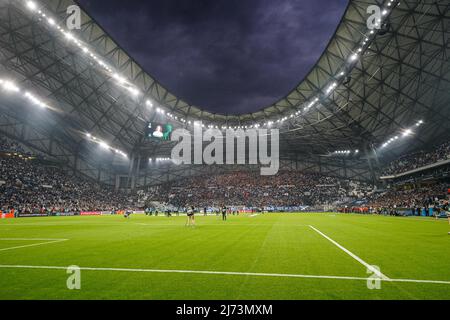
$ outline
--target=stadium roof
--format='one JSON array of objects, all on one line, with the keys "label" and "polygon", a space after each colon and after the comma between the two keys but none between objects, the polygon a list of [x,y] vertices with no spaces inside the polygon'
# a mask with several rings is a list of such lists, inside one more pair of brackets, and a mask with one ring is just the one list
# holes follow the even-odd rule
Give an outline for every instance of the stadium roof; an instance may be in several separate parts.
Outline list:
[{"label": "stadium roof", "polygon": [[[176,94],[168,91],[147,73],[86,12],[82,11],[82,30],[66,31],[67,8],[77,3],[71,0],[37,0],[32,2],[7,0],[0,2],[0,80],[11,81],[20,88],[42,98],[49,107],[39,113],[25,106],[23,101],[12,95],[2,95],[0,132],[12,137],[28,141],[35,149],[61,157],[73,163],[81,159],[87,163],[92,149],[86,146],[86,133],[99,138],[121,153],[132,154],[144,149],[151,154],[169,156],[169,143],[142,144],[147,121],[163,116],[180,126],[192,127],[196,121],[219,128],[258,127],[281,128],[281,156],[288,158],[297,158],[302,155],[326,155],[338,150],[362,150],[380,147],[387,141],[423,120],[424,124],[415,137],[418,143],[407,145],[413,148],[450,137],[450,82],[449,47],[450,5],[447,0],[426,1],[416,0],[391,1],[359,0],[350,1],[345,14],[326,50],[309,73],[292,92],[275,104],[258,112],[239,116],[212,114],[177,98]],[[367,26],[367,7],[376,3],[385,8],[381,30],[370,31]]]}]

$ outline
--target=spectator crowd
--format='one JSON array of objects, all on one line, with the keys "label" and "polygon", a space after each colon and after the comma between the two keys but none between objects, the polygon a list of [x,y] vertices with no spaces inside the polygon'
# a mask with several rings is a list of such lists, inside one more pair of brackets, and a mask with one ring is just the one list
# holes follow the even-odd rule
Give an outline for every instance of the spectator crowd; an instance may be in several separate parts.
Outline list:
[{"label": "spectator crowd", "polygon": [[369,206],[376,208],[409,208],[407,209],[416,208],[428,208],[431,206],[436,206],[440,204],[441,200],[445,200],[445,195],[447,194],[448,186],[447,184],[435,184],[427,186],[422,186],[418,188],[414,188],[407,190],[399,190],[395,189],[389,190],[383,193],[372,195],[369,199]]},{"label": "spectator crowd", "polygon": [[194,206],[202,207],[215,206],[240,206],[261,208],[266,207],[293,207],[331,204],[348,196],[349,181],[340,180],[336,178],[315,174],[308,174],[297,171],[283,171],[274,176],[260,176],[258,172],[246,172],[240,171],[218,175],[193,177],[162,185],[152,191],[149,195],[151,201],[156,201],[170,204],[177,207]]},{"label": "spectator crowd", "polygon": [[[284,207],[321,207],[327,206],[336,208],[345,203],[363,199],[366,207],[376,210],[392,210],[396,208],[415,208],[442,207],[448,188],[448,184],[438,184],[407,190],[390,189],[382,193],[373,193],[373,186],[313,173],[306,173],[298,171],[281,171],[275,176],[260,176],[258,171],[240,171],[186,178],[157,186],[131,196],[116,192],[89,179],[74,175],[56,164],[44,161],[29,154],[17,144],[0,138],[0,211],[7,212],[11,209],[20,214],[60,213],[125,210],[135,208],[144,193],[147,202],[158,202],[178,208],[184,208],[194,206],[198,208],[215,207],[279,208]],[[449,144],[440,146],[435,153],[424,155],[420,165],[447,157],[449,148]],[[396,170],[408,170],[407,157],[390,166]]]},{"label": "spectator crowd", "polygon": [[450,160],[450,141],[438,146],[435,150],[431,151],[423,151],[407,155],[400,158],[392,162],[387,166],[383,172],[383,176],[400,174],[406,172],[429,165],[444,160]]},{"label": "spectator crowd", "polygon": [[123,209],[131,204],[126,197],[115,193],[111,190],[101,186],[90,180],[69,174],[60,167],[42,163],[39,158],[30,157],[19,145],[0,139],[0,211],[7,212],[13,208],[18,214],[79,212],[86,211],[107,211],[115,209]]}]

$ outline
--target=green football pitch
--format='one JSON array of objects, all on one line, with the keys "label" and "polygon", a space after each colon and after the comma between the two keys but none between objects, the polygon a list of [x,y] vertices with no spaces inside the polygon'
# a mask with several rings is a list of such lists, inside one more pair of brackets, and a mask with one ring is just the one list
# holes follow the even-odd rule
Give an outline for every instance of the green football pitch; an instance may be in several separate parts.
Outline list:
[{"label": "green football pitch", "polygon": [[[185,226],[185,217],[149,217],[136,214],[127,220],[121,216],[33,218],[0,221],[0,299],[169,299],[240,300],[259,299],[268,300],[289,299],[450,299],[450,228],[447,221],[428,218],[408,218],[331,214],[303,214],[270,214],[251,216],[230,216],[226,222],[215,216],[197,216],[195,228]],[[80,290],[69,290],[67,286],[77,274],[68,273],[68,266],[80,266]]]}]

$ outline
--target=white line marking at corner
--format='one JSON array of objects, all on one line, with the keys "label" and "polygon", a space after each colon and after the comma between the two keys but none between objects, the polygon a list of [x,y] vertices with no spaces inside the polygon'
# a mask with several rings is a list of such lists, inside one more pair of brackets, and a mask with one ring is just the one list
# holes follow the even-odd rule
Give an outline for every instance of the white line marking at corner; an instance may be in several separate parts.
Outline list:
[{"label": "white line marking at corner", "polygon": [[350,256],[361,264],[365,266],[367,269],[371,271],[379,277],[384,280],[390,280],[389,277],[388,277],[369,264],[353,253],[332,239],[323,233],[321,231],[310,225],[309,227],[315,231],[323,237],[332,243]]}]

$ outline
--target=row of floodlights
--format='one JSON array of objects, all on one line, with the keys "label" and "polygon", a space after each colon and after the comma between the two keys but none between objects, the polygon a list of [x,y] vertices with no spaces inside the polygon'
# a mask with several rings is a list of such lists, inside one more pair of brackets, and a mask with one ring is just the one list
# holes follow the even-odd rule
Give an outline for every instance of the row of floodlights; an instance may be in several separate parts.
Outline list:
[{"label": "row of floodlights", "polygon": [[[27,91],[22,90],[14,81],[10,80],[2,79],[0,77],[0,87],[4,92],[22,95],[22,97],[28,100],[32,104],[44,109],[53,109],[48,105],[35,95]],[[102,148],[110,150],[127,158],[127,156],[124,152],[114,148],[110,146],[105,142],[93,136],[90,134],[85,135],[92,141],[98,143]]]},{"label": "row of floodlights", "polygon": [[[406,138],[413,135],[414,133],[414,132],[413,128],[409,128],[404,130],[403,129],[402,133],[391,138],[382,145],[382,148],[386,148],[395,142],[401,139],[402,138]],[[417,128],[423,125],[424,123],[424,121],[423,120],[419,120],[414,126],[414,128]]]},{"label": "row of floodlights", "polygon": [[0,88],[7,92],[18,94],[22,95],[22,96],[28,100],[34,105],[38,106],[41,108],[49,108],[49,106],[40,99],[38,98],[33,94],[27,91],[24,91],[17,85],[13,81],[9,80],[0,79]]},{"label": "row of floodlights", "polygon": [[120,155],[126,158],[128,157],[126,153],[118,149],[114,148],[104,141],[93,136],[89,133],[87,133],[86,136],[89,140],[93,142],[98,144],[102,149],[108,150],[112,152]]},{"label": "row of floodlights", "polygon": [[46,21],[48,25],[58,31],[64,36],[67,41],[76,45],[85,55],[89,57],[96,62],[96,64],[102,68],[109,73],[110,77],[115,80],[118,85],[124,87],[131,95],[135,97],[140,95],[140,91],[125,78],[118,73],[113,71],[114,70],[97,55],[85,44],[78,40],[74,35],[57,24],[54,18],[53,18],[47,14],[41,9],[39,7],[35,1],[28,0],[26,3],[27,8],[36,13],[42,20]]},{"label": "row of floodlights", "polygon": [[[155,158],[154,160],[157,162],[164,162],[171,161],[171,158]],[[150,157],[149,162],[153,162],[153,158],[151,158]]]},{"label": "row of floodlights", "polygon": [[[335,151],[334,154],[339,155],[348,155],[352,154],[352,151],[348,150],[338,150],[340,151]],[[354,152],[355,156],[357,154],[359,154],[359,150],[355,150]]]}]

